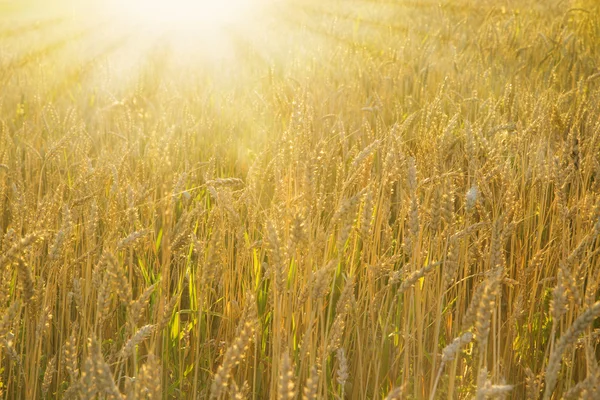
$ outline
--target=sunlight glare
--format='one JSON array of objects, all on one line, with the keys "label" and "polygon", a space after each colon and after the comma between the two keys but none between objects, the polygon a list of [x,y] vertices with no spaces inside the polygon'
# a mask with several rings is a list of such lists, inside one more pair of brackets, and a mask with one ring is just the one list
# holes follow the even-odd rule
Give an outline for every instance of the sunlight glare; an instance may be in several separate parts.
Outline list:
[{"label": "sunlight glare", "polygon": [[115,0],[111,7],[113,13],[119,18],[130,24],[140,25],[158,30],[167,29],[197,29],[205,31],[221,28],[228,25],[242,22],[257,5],[257,0],[124,0]]}]

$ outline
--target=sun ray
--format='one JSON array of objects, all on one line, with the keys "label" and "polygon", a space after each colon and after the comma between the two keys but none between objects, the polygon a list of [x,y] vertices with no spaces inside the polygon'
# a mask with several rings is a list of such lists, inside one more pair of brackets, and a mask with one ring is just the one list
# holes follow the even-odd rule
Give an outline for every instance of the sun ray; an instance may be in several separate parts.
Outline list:
[{"label": "sun ray", "polygon": [[120,1],[114,0],[102,6],[103,10],[121,23],[134,26],[141,26],[146,29],[167,30],[187,30],[194,29],[207,31],[222,28],[230,24],[241,23],[251,13],[257,9],[260,3],[255,0],[228,0],[222,1],[202,0],[198,1],[188,0],[138,0]]}]

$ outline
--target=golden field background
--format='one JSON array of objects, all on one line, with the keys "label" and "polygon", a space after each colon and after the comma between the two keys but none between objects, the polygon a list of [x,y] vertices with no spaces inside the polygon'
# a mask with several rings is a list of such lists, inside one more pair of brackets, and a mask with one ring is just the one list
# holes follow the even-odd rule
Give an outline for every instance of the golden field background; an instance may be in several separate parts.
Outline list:
[{"label": "golden field background", "polygon": [[101,17],[0,3],[0,390],[4,399],[78,398],[83,399],[339,399],[600,399],[600,332],[600,5],[594,1],[304,1],[277,2],[247,17],[243,24],[230,24],[211,31],[162,32]]}]

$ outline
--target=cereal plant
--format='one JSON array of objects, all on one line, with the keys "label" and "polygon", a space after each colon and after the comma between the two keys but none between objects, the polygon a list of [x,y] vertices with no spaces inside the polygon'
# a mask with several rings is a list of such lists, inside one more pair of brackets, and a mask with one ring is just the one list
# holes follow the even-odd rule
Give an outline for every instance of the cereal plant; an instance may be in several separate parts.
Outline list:
[{"label": "cereal plant", "polygon": [[0,394],[5,399],[600,399],[600,4],[594,0],[359,0],[113,1],[0,2]]}]

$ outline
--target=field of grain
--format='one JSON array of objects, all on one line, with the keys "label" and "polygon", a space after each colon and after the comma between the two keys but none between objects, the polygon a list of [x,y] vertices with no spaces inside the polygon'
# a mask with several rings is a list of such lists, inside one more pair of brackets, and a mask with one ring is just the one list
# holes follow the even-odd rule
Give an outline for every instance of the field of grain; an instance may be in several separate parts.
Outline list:
[{"label": "field of grain", "polygon": [[49,11],[49,5],[0,2],[0,393],[8,399],[600,399],[600,4],[594,0],[435,0],[280,0],[258,6],[234,22],[190,30],[166,29],[71,8]]}]

